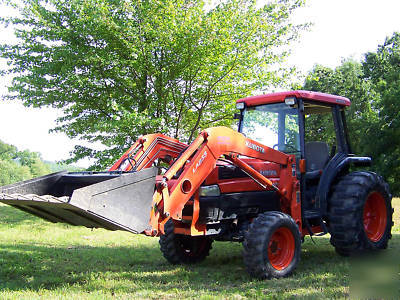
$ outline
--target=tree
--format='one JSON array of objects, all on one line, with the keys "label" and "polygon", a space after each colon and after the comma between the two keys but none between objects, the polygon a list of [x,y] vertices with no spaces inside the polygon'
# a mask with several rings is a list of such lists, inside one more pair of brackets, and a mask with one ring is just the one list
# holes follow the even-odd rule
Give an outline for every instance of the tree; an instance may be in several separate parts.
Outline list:
[{"label": "tree", "polygon": [[375,91],[380,94],[380,101],[376,102],[376,109],[378,113],[377,121],[371,132],[372,149],[376,156],[377,163],[381,172],[389,182],[394,193],[400,194],[400,184],[398,180],[400,176],[400,33],[395,33],[390,37],[386,38],[384,44],[379,46],[376,52],[367,53],[363,63],[364,77],[369,80],[374,84]]},{"label": "tree", "polygon": [[32,178],[30,171],[28,167],[19,165],[17,162],[10,160],[6,160],[0,159],[0,186],[6,185],[20,181],[26,180]]},{"label": "tree", "polygon": [[17,152],[17,148],[16,147],[5,143],[1,141],[0,142],[0,159],[5,160],[10,160],[16,157]]},{"label": "tree", "polygon": [[[343,62],[340,66],[334,69],[318,65],[307,75],[303,88],[309,90],[323,92],[343,96],[349,98],[352,102],[351,106],[346,109],[346,117],[351,144],[354,153],[361,155],[371,155],[374,151],[369,147],[371,143],[370,135],[378,119],[378,110],[376,104],[379,100],[379,94],[374,90],[374,86],[370,81],[365,79],[362,64],[352,60],[348,60]],[[333,145],[335,138],[334,125],[330,114],[313,115],[313,120],[306,125],[309,127],[310,140],[324,140]]]},{"label": "tree", "polygon": [[214,6],[206,5],[204,1],[182,0],[125,1],[121,0],[47,0],[25,0],[20,17],[2,19],[3,23],[15,26],[18,43],[14,45],[0,45],[1,56],[9,60],[11,67],[8,72],[15,75],[8,99],[21,99],[26,106],[52,106],[63,110],[64,115],[57,119],[58,125],[54,130],[64,132],[70,137],[104,144],[108,148],[103,151],[96,151],[88,147],[79,146],[74,150],[71,162],[87,156],[98,159],[97,167],[103,167],[109,164],[140,135],[160,131],[186,141],[193,139],[201,128],[219,125],[231,125],[234,108],[234,99],[281,82],[285,75],[275,66],[287,56],[287,46],[305,26],[291,24],[290,19],[291,12],[303,4],[304,0],[274,0],[261,7],[253,0],[225,0]]},{"label": "tree", "polygon": [[37,177],[46,174],[50,173],[50,167],[43,162],[39,153],[35,152],[31,152],[27,150],[23,150],[25,151],[18,152],[16,156],[17,159],[20,164],[29,168],[32,177]]},{"label": "tree", "polygon": [[0,142],[0,186],[10,184],[12,183],[29,179],[33,177],[41,176],[50,173],[50,168],[42,161],[39,153],[33,152],[26,150],[19,152],[15,146],[7,144],[1,141]]},{"label": "tree", "polygon": [[9,184],[14,182],[31,178],[31,175],[28,167],[22,167],[13,159],[16,159],[18,151],[16,147],[5,143],[0,140],[0,186]]},{"label": "tree", "polygon": [[[400,195],[400,184],[397,180],[400,176],[400,88],[400,33],[394,33],[392,37],[387,38],[383,45],[378,46],[377,51],[366,53],[362,62],[346,61],[334,70],[323,66],[316,66],[308,75],[302,88],[335,94],[347,97],[353,102],[346,112],[351,143],[356,154],[373,157],[373,164],[372,169],[383,175],[390,185],[392,194]],[[320,115],[310,123],[312,138],[325,140],[334,139],[334,134],[332,126],[326,116]]]}]

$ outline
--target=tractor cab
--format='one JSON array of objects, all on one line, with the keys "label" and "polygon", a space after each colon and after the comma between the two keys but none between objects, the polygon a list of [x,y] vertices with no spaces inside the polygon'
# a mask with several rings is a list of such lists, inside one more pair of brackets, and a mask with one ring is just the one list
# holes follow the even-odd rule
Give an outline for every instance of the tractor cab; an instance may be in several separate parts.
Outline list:
[{"label": "tractor cab", "polygon": [[[352,158],[344,112],[345,107],[350,105],[350,100],[344,97],[309,91],[288,91],[239,99],[236,104],[240,111],[239,120],[239,131],[247,137],[255,140],[267,146],[288,154],[296,155],[297,167],[297,176],[301,183],[302,216],[305,224],[318,225],[322,222],[322,218],[327,214],[327,201],[328,189],[341,168],[349,168],[349,162]],[[353,158],[355,163],[370,163],[370,158]]]}]

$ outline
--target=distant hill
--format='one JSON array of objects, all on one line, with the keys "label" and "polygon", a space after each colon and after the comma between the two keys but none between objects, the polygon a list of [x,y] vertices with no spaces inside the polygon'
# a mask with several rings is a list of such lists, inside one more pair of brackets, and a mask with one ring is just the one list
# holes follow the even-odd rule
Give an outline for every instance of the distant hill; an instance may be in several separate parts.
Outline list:
[{"label": "distant hill", "polygon": [[85,169],[83,168],[72,165],[68,165],[66,164],[49,161],[44,161],[45,164],[50,167],[51,173],[56,172],[62,171],[66,170],[70,172],[75,172],[82,171]]},{"label": "distant hill", "polygon": [[27,150],[20,151],[13,145],[5,143],[0,140],[0,186],[10,184],[16,182],[30,179],[36,177],[63,170],[72,171],[80,171],[84,169],[79,167],[47,161],[43,161],[40,153]]}]

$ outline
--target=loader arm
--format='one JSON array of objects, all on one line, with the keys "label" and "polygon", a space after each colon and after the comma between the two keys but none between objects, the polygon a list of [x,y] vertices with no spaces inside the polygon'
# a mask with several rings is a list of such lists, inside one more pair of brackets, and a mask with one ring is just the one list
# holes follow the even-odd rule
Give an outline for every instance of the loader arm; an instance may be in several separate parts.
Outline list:
[{"label": "loader arm", "polygon": [[167,163],[171,164],[175,158],[179,156],[180,153],[186,149],[188,145],[168,136],[158,133],[156,134],[150,134],[140,137],[121,157],[108,171],[139,171],[143,169],[151,167],[154,161],[159,158],[163,159]]},{"label": "loader arm", "polygon": [[[182,211],[184,206],[190,199],[194,200],[194,216],[192,222],[196,222],[196,214],[198,214],[198,189],[216,165],[217,160],[223,156],[241,169],[265,189],[275,190],[281,196],[282,202],[287,204],[285,210],[291,213],[297,223],[301,226],[301,214],[299,201],[291,201],[298,196],[299,186],[296,176],[295,156],[278,151],[247,138],[240,133],[226,127],[213,127],[203,131],[174,163],[164,175],[162,182],[157,184],[153,199],[150,223],[153,231],[145,233],[153,236],[164,233],[164,224],[171,218],[178,221],[182,220]],[[275,186],[271,181],[240,159],[239,155],[276,163],[281,166],[279,186]],[[200,225],[198,234],[205,234],[205,228]],[[178,176],[172,185],[168,183]]]},{"label": "loader arm", "polygon": [[81,225],[89,227],[99,227],[114,230],[125,230],[135,233],[140,233],[149,227],[148,212],[151,206],[158,169],[152,166],[156,162],[164,162],[164,167],[168,168],[179,155],[186,149],[187,145],[167,136],[160,134],[150,134],[142,137],[106,172],[59,172],[6,186],[0,187],[0,201],[52,222],[61,222],[73,225]]}]

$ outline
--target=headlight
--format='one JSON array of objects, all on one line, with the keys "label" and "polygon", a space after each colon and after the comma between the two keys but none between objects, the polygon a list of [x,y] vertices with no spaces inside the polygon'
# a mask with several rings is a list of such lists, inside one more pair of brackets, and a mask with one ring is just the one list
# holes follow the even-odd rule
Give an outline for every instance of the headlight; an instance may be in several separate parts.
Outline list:
[{"label": "headlight", "polygon": [[296,98],[294,97],[289,97],[285,98],[285,104],[289,106],[292,106],[296,104]]},{"label": "headlight", "polygon": [[244,109],[245,105],[245,103],[243,102],[238,102],[240,103],[236,103],[236,108],[240,110]]},{"label": "headlight", "polygon": [[200,196],[220,196],[220,190],[218,185],[210,185],[208,186],[201,186],[200,189],[200,193],[199,191]]}]

